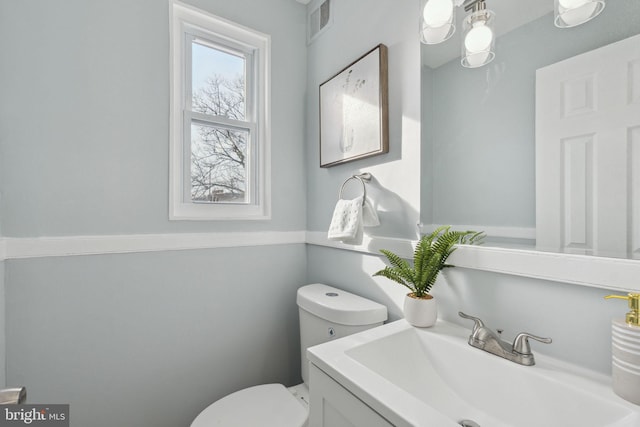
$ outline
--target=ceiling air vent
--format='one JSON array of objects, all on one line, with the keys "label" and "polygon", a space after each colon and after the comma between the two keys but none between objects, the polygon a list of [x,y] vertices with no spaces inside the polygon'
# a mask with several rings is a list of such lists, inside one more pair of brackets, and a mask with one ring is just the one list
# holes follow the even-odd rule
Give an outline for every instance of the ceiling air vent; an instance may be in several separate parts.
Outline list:
[{"label": "ceiling air vent", "polygon": [[332,22],[331,0],[317,0],[310,3],[308,7],[308,36],[307,41],[309,45],[328,28],[331,26]]}]

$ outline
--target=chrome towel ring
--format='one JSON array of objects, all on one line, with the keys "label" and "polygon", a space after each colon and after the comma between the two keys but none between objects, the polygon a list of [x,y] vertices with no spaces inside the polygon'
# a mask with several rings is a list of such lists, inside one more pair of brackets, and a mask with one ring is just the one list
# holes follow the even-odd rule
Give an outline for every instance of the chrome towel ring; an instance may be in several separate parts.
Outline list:
[{"label": "chrome towel ring", "polygon": [[350,180],[354,179],[358,180],[362,184],[363,196],[363,205],[365,204],[366,196],[366,187],[365,183],[371,182],[372,177],[371,173],[365,172],[361,174],[356,174],[346,179],[340,188],[339,193],[339,199],[342,199],[343,191],[346,185]]}]

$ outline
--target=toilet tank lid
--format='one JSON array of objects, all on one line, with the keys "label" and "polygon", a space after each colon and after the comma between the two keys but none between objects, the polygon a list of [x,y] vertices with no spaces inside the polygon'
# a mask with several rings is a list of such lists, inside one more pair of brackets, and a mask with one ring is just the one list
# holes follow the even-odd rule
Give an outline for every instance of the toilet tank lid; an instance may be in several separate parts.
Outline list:
[{"label": "toilet tank lid", "polygon": [[339,324],[355,326],[360,325],[368,325],[382,322],[387,319],[387,308],[383,305],[351,293],[323,284],[311,284],[299,288],[297,294],[297,303],[300,308],[323,319]]}]

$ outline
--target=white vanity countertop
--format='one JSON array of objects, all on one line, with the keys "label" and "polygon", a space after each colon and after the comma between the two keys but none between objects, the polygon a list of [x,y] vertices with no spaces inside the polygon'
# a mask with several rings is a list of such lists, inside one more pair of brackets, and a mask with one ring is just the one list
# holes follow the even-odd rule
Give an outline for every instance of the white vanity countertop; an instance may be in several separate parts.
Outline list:
[{"label": "white vanity countertop", "polygon": [[640,425],[640,406],[634,405],[617,396],[612,390],[610,377],[536,353],[536,366],[522,366],[467,345],[470,330],[441,320],[433,328],[415,328],[402,319],[367,331],[309,348],[306,355],[311,362],[396,426],[422,426],[455,427],[463,419],[473,419],[481,426],[502,427],[524,427],[544,425],[548,427],[575,425],[597,427],[631,427]]}]

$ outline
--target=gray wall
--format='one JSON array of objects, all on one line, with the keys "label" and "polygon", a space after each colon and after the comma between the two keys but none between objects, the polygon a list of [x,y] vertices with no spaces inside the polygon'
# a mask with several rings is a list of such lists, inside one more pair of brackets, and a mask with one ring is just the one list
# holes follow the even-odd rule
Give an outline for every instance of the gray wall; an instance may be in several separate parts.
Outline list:
[{"label": "gray wall", "polygon": [[[603,43],[585,35],[596,25],[607,29],[604,37],[610,42],[637,31],[640,5],[636,0],[622,0],[608,6],[605,14],[586,26],[562,33],[564,37],[558,52],[547,54],[554,44],[556,31],[548,16],[498,40],[496,60],[488,67],[476,70],[464,70],[457,59],[435,70],[423,70],[423,95],[427,101],[422,107],[423,150],[422,155],[421,218],[423,222],[499,225],[534,226],[533,103],[535,69],[574,54],[592,49]],[[503,328],[507,339],[522,331],[552,337],[555,341],[549,345],[532,343],[534,350],[605,373],[610,373],[611,318],[622,318],[626,307],[602,300],[608,292],[598,289],[508,275],[456,268],[441,277],[433,290],[439,301],[439,317],[469,327],[469,323],[456,316],[459,310],[484,318],[491,328]],[[402,317],[403,288],[389,281],[370,276],[384,265],[380,257],[333,249],[310,246],[308,250],[308,281],[325,282],[371,298],[388,305],[392,319]],[[625,6],[626,12],[615,13],[614,6]],[[511,60],[508,52],[519,51],[520,55]],[[476,125],[475,129],[466,129],[467,120]],[[527,73],[523,78],[514,75],[522,69]],[[500,181],[505,181],[512,186],[499,188]],[[524,87],[516,87],[522,79],[528,82]],[[333,49],[341,49],[343,45],[336,42]],[[530,99],[530,104],[521,103],[521,99]],[[534,35],[534,42],[526,41]]]},{"label": "gray wall", "polygon": [[[366,191],[379,213],[381,227],[367,229],[371,235],[388,237],[415,238],[420,206],[420,102],[419,94],[420,76],[419,40],[415,36],[415,27],[406,24],[413,22],[418,10],[418,0],[398,2],[393,0],[353,0],[332,2],[334,22],[332,26],[308,47],[306,156],[308,201],[307,229],[314,231],[327,231],[341,184],[352,174],[362,171],[371,172],[374,178]],[[389,153],[328,168],[319,169],[319,85],[380,43],[388,46],[389,66]],[[362,193],[357,185],[345,188],[344,198],[352,198]]]},{"label": "gray wall", "polygon": [[[421,218],[426,223],[535,227],[535,70],[539,68],[636,34],[640,26],[640,3],[635,0],[619,0],[608,4],[604,13],[592,22],[570,30],[559,30],[553,26],[552,15],[545,16],[499,38],[496,44],[497,58],[487,67],[473,70],[463,69],[457,59],[436,69],[423,67],[423,133]],[[506,338],[524,330],[555,339],[552,345],[533,344],[535,350],[606,373],[610,373],[610,322],[612,318],[622,318],[626,307],[605,302],[602,298],[608,291],[546,281],[464,269],[452,269],[442,278],[433,293],[440,299],[441,318],[470,326],[456,316],[459,310],[481,317],[493,328],[503,328]]]},{"label": "gray wall", "polygon": [[[611,292],[605,290],[554,282],[453,267],[441,275],[431,293],[438,299],[438,317],[470,329],[472,325],[457,315],[459,310],[481,318],[493,329],[503,329],[505,339],[512,340],[517,333],[525,331],[542,336],[550,336],[554,342],[548,345],[531,342],[534,352],[550,355],[566,361],[610,375],[611,351],[611,318],[623,318],[627,305],[613,303],[602,298]],[[309,281],[327,283],[373,299],[388,306],[391,321],[402,317],[402,307],[405,288],[386,279],[372,278],[371,274],[385,265],[379,257],[319,247],[310,246],[308,250],[309,262],[308,273]]]},{"label": "gray wall", "polygon": [[0,47],[3,57],[0,67],[0,124],[2,143],[0,162],[0,215],[5,237],[219,231],[305,230],[305,221],[303,152],[306,43],[306,16],[304,6],[291,0],[249,1],[204,0],[187,2],[272,36],[272,161],[273,177],[272,220],[247,222],[168,221],[169,4],[167,0],[64,1],[34,0],[8,0],[0,2]]},{"label": "gray wall", "polygon": [[0,388],[6,385],[6,370],[5,366],[6,354],[5,350],[6,346],[5,311],[5,262],[0,260]]},{"label": "gray wall", "polygon": [[553,338],[553,343],[548,345],[531,341],[533,352],[550,355],[565,361],[610,375],[611,371],[611,318],[624,319],[625,304],[612,304],[602,298],[612,291],[563,283],[460,268],[454,268],[445,272],[436,285],[433,294],[438,298],[440,318],[454,322],[470,329],[473,324],[457,316],[458,310],[482,318],[490,328],[504,330],[503,337],[510,342],[520,331]]},{"label": "gray wall", "polygon": [[[194,0],[189,3],[272,36],[272,221],[241,222],[168,222],[169,2],[162,0],[62,0],[8,0],[0,2],[0,183],[2,233],[6,238],[249,231],[298,231],[306,228],[304,145],[306,62],[306,7],[291,0]],[[7,383],[27,385],[30,402],[71,404],[72,427],[150,426],[167,427],[186,426],[209,403],[235,390],[268,381],[290,385],[299,382],[299,349],[295,289],[306,282],[305,244],[284,245],[134,254],[9,259],[0,264],[0,282],[6,289]]]},{"label": "gray wall", "polygon": [[187,426],[198,413],[212,402],[233,391],[259,383],[278,382],[291,385],[299,382],[299,348],[295,291],[306,279],[304,244],[270,247],[51,258],[11,261],[7,266],[7,379],[9,384],[26,384],[30,403],[70,403],[72,426],[110,427]]},{"label": "gray wall", "polygon": [[[307,149],[308,203],[307,229],[313,231],[327,231],[338,190],[345,178],[358,171],[372,172],[374,179],[367,190],[380,215],[381,227],[365,229],[372,238],[381,237],[416,239],[421,191],[420,168],[420,47],[416,29],[419,4],[417,0],[399,2],[394,0],[353,0],[332,2],[335,14],[333,26],[308,48],[307,119]],[[319,168],[318,141],[318,86],[333,75],[379,43],[386,44],[389,54],[389,109],[390,153],[325,169]],[[352,251],[312,245],[307,245],[308,282],[320,282],[339,287],[382,303],[388,307],[390,319],[402,318],[403,288],[385,282],[381,278],[372,279],[371,274],[385,266],[380,258]]]},{"label": "gray wall", "polygon": [[[640,28],[640,3],[636,0],[617,0],[608,4],[606,9],[597,19],[573,29],[559,29],[554,26],[552,14],[542,17],[499,38],[496,43],[496,59],[487,66],[476,69],[465,69],[460,65],[459,58],[433,70],[423,67],[423,123],[429,124],[423,131],[423,182],[432,182],[433,193],[422,192],[421,216],[424,223],[499,226],[535,227],[535,70],[558,61],[637,34]],[[422,55],[429,55],[429,47],[424,47]],[[432,117],[424,116],[428,111]]]},{"label": "gray wall", "polygon": [[[273,220],[268,222],[168,222],[168,3],[156,0],[85,1],[7,0],[0,2],[0,94],[0,216],[5,237],[233,231],[326,230],[339,185],[352,171],[374,169],[373,195],[383,202],[385,227],[377,231],[382,236],[413,238],[420,205],[420,79],[419,48],[414,23],[418,1],[356,0],[335,3],[338,13],[334,27],[307,50],[305,43],[305,8],[292,0],[189,0],[194,5],[272,35],[273,55]],[[305,282],[323,282],[344,288],[387,304],[392,320],[401,317],[403,288],[370,275],[384,265],[379,257],[324,247],[292,245],[131,254],[0,260],[0,280],[6,294],[7,378],[9,384],[27,384],[31,402],[72,403],[72,426],[172,427],[186,425],[210,402],[242,387],[272,381],[292,384],[300,380],[295,289]],[[441,317],[462,323],[455,315],[460,308],[487,318],[491,327],[504,327],[508,334],[523,329],[555,338],[554,345],[535,348],[604,372],[608,371],[609,319],[623,312],[617,304],[604,304],[600,290],[456,268],[435,287],[441,302]],[[391,153],[329,169],[317,168],[317,84],[381,41],[390,50]]]}]

